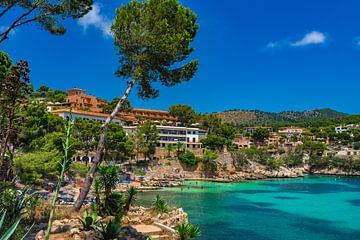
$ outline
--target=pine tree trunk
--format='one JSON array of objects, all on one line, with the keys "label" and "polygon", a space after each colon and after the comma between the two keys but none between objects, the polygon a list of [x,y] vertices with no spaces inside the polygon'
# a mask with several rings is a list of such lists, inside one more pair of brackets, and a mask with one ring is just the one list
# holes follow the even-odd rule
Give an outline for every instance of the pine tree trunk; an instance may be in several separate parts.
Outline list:
[{"label": "pine tree trunk", "polygon": [[4,165],[7,150],[10,142],[13,125],[14,118],[15,112],[15,104],[13,104],[10,108],[8,118],[8,123],[7,130],[1,144],[0,161],[0,175],[1,173],[0,179],[3,180],[6,178],[7,169],[5,167],[5,163]]},{"label": "pine tree trunk", "polygon": [[110,123],[120,111],[129,95],[135,83],[135,78],[129,82],[126,90],[124,94],[117,104],[115,108],[111,114],[107,118],[104,124],[102,125],[100,133],[100,138],[97,147],[95,156],[90,169],[85,178],[84,185],[80,191],[79,197],[77,199],[74,205],[73,210],[78,211],[80,210],[83,203],[90,190],[92,183],[94,179],[94,175],[103,158],[108,128]]}]

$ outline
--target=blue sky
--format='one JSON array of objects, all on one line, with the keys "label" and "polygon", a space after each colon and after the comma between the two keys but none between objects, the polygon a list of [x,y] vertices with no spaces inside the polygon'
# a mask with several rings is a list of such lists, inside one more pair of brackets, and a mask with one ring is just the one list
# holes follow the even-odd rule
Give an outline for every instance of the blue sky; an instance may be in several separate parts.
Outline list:
[{"label": "blue sky", "polygon": [[[197,13],[200,25],[200,30],[193,44],[197,51],[191,56],[200,60],[199,70],[191,81],[171,88],[161,88],[159,98],[145,102],[137,98],[135,90],[131,95],[130,99],[134,107],[165,109],[170,105],[180,103],[192,105],[198,112],[211,112],[229,109],[258,109],[267,111],[300,110],[328,107],[349,113],[360,113],[359,97],[360,81],[360,0],[300,0],[182,0],[183,4],[191,8]],[[0,49],[5,51],[15,60],[24,59],[29,61],[32,70],[31,81],[35,86],[47,85],[53,88],[65,90],[75,86],[85,89],[90,93],[109,100],[122,94],[125,86],[123,81],[114,76],[117,65],[117,57],[114,50],[112,39],[107,30],[114,16],[115,8],[128,1],[113,1],[97,0],[93,11],[82,20],[67,20],[65,24],[69,32],[63,36],[53,36],[35,26],[20,28],[6,41],[0,45]],[[0,21],[0,29],[7,24]]]}]

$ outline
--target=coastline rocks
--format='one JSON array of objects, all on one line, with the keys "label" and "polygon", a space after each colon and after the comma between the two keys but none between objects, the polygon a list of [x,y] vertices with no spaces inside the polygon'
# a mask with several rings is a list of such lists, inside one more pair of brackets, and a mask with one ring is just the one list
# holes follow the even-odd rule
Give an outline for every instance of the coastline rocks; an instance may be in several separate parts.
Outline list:
[{"label": "coastline rocks", "polygon": [[154,180],[149,180],[142,182],[142,186],[147,187],[178,187],[182,185],[180,181],[163,179],[152,179]]},{"label": "coastline rocks", "polygon": [[[155,213],[152,209],[139,206],[131,207],[127,215],[124,215],[122,219],[123,232],[117,239],[140,240],[145,240],[149,236],[161,236],[161,239],[173,239],[174,228],[181,222],[188,222],[188,216],[182,208],[174,208],[170,210],[170,212],[162,214]],[[61,220],[55,220],[53,223],[50,239],[81,239],[94,240],[100,238],[99,233],[93,230],[91,231],[84,231],[80,223],[79,219],[63,219]],[[161,229],[156,234],[152,232],[138,232],[135,227],[137,226],[143,226],[139,229],[150,229],[154,228]],[[42,230],[38,231],[35,237],[35,240],[45,240],[45,233],[43,228]],[[109,220],[111,218],[104,218],[103,221]]]},{"label": "coastline rocks", "polygon": [[347,176],[360,176],[360,171],[356,171],[352,170],[348,171],[345,171],[341,169],[335,168],[328,168],[324,169],[319,169],[311,171],[312,174],[327,175]]},{"label": "coastline rocks", "polygon": [[141,207],[133,207],[126,216],[123,217],[122,223],[125,225],[130,225],[147,224],[160,223],[169,227],[174,228],[178,223],[182,222],[186,222],[188,221],[188,217],[187,213],[184,212],[182,208],[176,208],[172,209],[169,213],[158,214],[154,213],[152,209]]}]

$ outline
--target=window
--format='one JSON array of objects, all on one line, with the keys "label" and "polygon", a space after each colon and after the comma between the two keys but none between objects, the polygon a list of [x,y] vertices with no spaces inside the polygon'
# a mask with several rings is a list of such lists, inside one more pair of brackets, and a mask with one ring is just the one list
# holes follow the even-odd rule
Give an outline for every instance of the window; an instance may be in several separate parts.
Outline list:
[{"label": "window", "polygon": [[196,138],[193,138],[193,142],[196,142]]}]

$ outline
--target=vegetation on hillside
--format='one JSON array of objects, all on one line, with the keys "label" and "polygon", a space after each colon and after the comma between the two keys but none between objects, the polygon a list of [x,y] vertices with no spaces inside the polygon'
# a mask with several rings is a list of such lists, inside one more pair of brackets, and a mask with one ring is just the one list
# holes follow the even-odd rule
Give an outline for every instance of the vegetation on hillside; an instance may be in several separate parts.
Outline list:
[{"label": "vegetation on hillside", "polygon": [[332,118],[346,116],[347,114],[343,113],[330,109],[314,109],[316,110],[304,111],[286,111],[277,113],[271,112],[266,112],[258,110],[230,110],[222,112],[218,112],[217,115],[220,116],[223,122],[230,123],[234,125],[238,126],[265,125],[270,125],[276,123],[283,123],[287,124],[303,122],[314,120],[319,120]]}]

